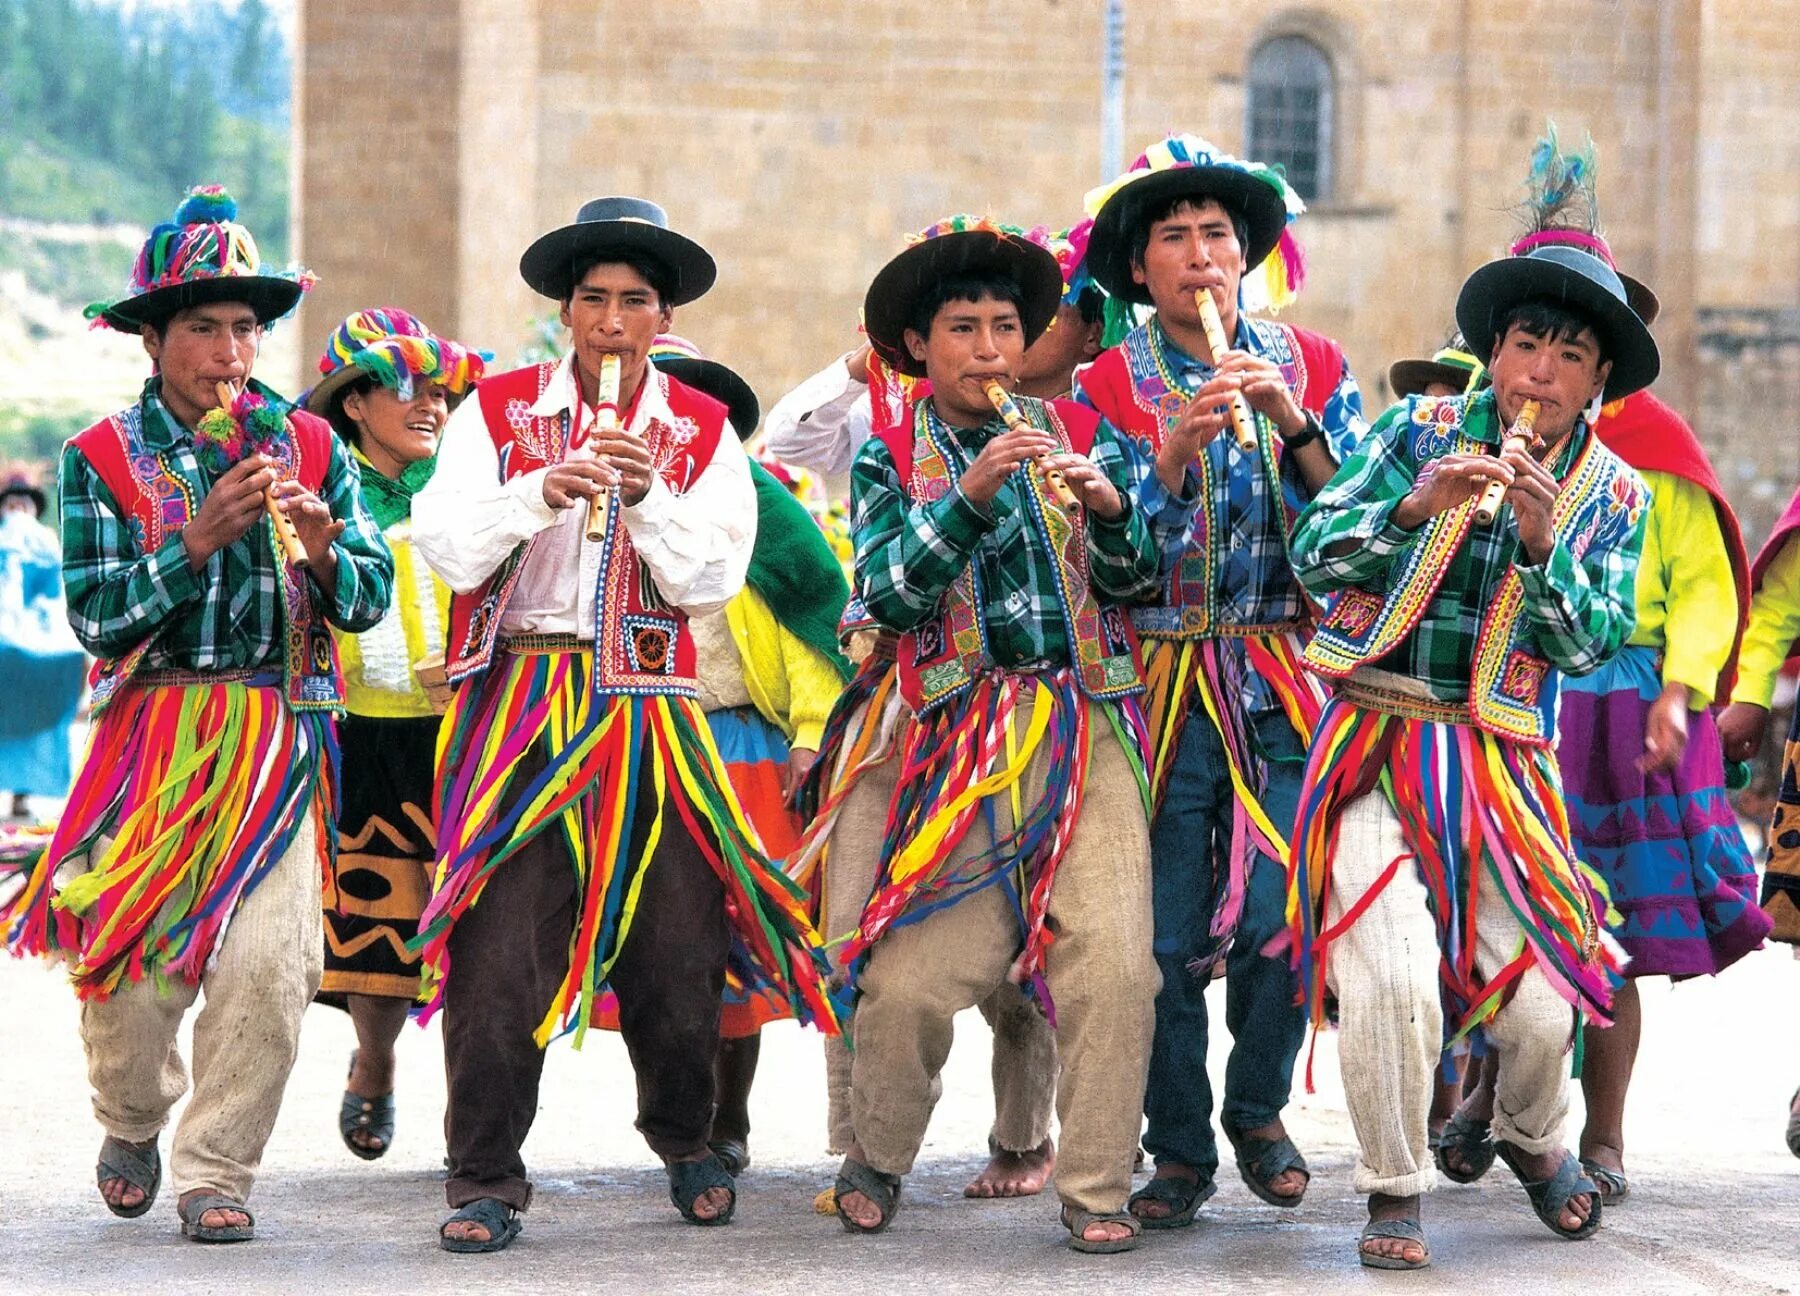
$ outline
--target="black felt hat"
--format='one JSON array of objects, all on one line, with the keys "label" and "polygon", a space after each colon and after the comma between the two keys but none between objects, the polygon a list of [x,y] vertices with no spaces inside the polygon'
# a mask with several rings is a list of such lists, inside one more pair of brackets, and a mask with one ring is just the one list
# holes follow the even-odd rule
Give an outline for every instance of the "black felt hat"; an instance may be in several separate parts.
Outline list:
[{"label": "black felt hat", "polygon": [[913,317],[915,304],[930,286],[951,275],[974,274],[1012,279],[1019,286],[1021,326],[1027,347],[1037,340],[1055,316],[1063,291],[1062,272],[1053,253],[1023,235],[987,222],[958,217],[938,223],[884,266],[874,277],[864,298],[864,325],[871,345],[884,361],[904,375],[924,376],[924,365],[913,358],[904,343],[904,332]]},{"label": "black felt hat", "polygon": [[740,441],[749,439],[760,423],[760,404],[754,392],[742,377],[723,363],[705,358],[691,342],[675,335],[660,335],[653,341],[647,356],[655,368],[721,402],[727,407],[729,417]]},{"label": "black felt hat", "polygon": [[670,229],[665,211],[657,204],[641,198],[616,196],[593,199],[581,207],[573,223],[548,232],[534,241],[521,257],[520,272],[526,283],[540,294],[561,301],[567,299],[573,286],[575,262],[612,253],[648,257],[667,270],[665,306],[679,306],[702,297],[715,283],[717,268],[712,256],[695,241]]},{"label": "black felt hat", "polygon": [[1521,256],[1506,257],[1481,266],[1463,283],[1455,311],[1458,325],[1476,356],[1492,356],[1501,320],[1515,307],[1539,299],[1569,310],[1588,321],[1599,336],[1612,367],[1602,396],[1609,402],[1651,386],[1660,371],[1660,354],[1648,327],[1628,302],[1626,289],[1619,275],[1595,254],[1567,245],[1540,246]]}]

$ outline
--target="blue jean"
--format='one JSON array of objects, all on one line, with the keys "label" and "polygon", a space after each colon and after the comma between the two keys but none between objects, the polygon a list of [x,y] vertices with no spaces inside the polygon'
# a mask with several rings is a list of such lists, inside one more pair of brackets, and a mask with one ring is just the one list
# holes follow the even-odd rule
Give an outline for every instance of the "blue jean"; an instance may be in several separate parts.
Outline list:
[{"label": "blue jean", "polygon": [[[1214,1097],[1206,1065],[1209,1025],[1204,983],[1188,970],[1189,961],[1209,947],[1209,927],[1223,896],[1231,839],[1234,795],[1224,745],[1217,729],[1197,701],[1183,728],[1167,790],[1152,830],[1154,953],[1164,981],[1156,1000],[1156,1025],[1145,1105],[1148,1126],[1143,1145],[1155,1162],[1187,1165],[1205,1179],[1215,1173],[1219,1158],[1212,1120]],[[1233,1037],[1220,1120],[1233,1131],[1274,1123],[1289,1100],[1295,1059],[1305,1034],[1305,1010],[1297,1001],[1298,981],[1285,956],[1267,957],[1259,951],[1284,930],[1285,863],[1253,853],[1243,916],[1226,963],[1226,1023]],[[1283,711],[1273,709],[1253,718],[1254,737],[1266,762],[1267,784],[1261,803],[1277,830],[1291,832],[1300,792],[1305,748]]]}]

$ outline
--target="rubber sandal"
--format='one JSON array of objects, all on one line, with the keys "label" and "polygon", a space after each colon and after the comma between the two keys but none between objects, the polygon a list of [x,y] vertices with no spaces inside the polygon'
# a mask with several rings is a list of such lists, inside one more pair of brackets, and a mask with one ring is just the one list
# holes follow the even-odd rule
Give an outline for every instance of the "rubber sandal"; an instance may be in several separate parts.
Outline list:
[{"label": "rubber sandal", "polygon": [[[1238,1169],[1245,1184],[1255,1196],[1267,1203],[1282,1208],[1298,1207],[1303,1201],[1310,1182],[1310,1172],[1304,1158],[1290,1138],[1271,1139],[1239,1135],[1226,1126],[1226,1133],[1233,1146]],[[1289,1170],[1295,1170],[1306,1176],[1307,1183],[1298,1194],[1284,1196],[1273,1191],[1269,1186],[1275,1178]]]},{"label": "rubber sandal", "polygon": [[[352,1153],[361,1159],[372,1161],[381,1158],[392,1145],[395,1128],[396,1103],[393,1092],[373,1098],[365,1098],[346,1088],[340,1105],[339,1126],[341,1138]],[[372,1148],[361,1145],[351,1135],[359,1132],[382,1139],[382,1147]],[[349,1072],[354,1073],[358,1051],[352,1050]]]},{"label": "rubber sandal", "polygon": [[1631,1191],[1628,1177],[1621,1171],[1615,1171],[1590,1158],[1583,1158],[1580,1162],[1581,1168],[1599,1189],[1602,1199],[1610,1206],[1628,1199]]},{"label": "rubber sandal", "polygon": [[[847,1156],[840,1169],[833,1192],[838,1217],[846,1230],[853,1233],[876,1234],[886,1230],[898,1212],[901,1192],[901,1177],[880,1172]],[[876,1225],[864,1227],[842,1209],[842,1197],[851,1191],[860,1193],[876,1206],[881,1215]]]},{"label": "rubber sandal", "polygon": [[[1589,1238],[1600,1228],[1604,1202],[1598,1186],[1583,1174],[1580,1164],[1572,1153],[1566,1152],[1555,1173],[1548,1180],[1528,1181],[1521,1167],[1522,1154],[1513,1145],[1501,1140],[1495,1140],[1496,1153],[1513,1172],[1526,1192],[1534,1213],[1560,1238],[1573,1241]],[[1591,1212],[1580,1228],[1572,1231],[1560,1227],[1559,1217],[1572,1197],[1585,1194],[1592,1196]]]},{"label": "rubber sandal", "polygon": [[[688,1223],[703,1226],[718,1226],[730,1223],[735,1211],[736,1197],[734,1180],[719,1157],[709,1152],[708,1156],[699,1161],[674,1161],[667,1164],[671,1200]],[[700,1194],[715,1188],[724,1188],[730,1192],[731,1200],[721,1213],[711,1218],[702,1217],[692,1209]]]},{"label": "rubber sandal", "polygon": [[[1177,1177],[1152,1177],[1145,1186],[1132,1194],[1127,1203],[1127,1211],[1146,1229],[1171,1229],[1187,1227],[1193,1223],[1202,1205],[1217,1192],[1216,1182],[1210,1177],[1202,1181],[1191,1182]],[[1160,1217],[1139,1215],[1131,1208],[1141,1201],[1152,1202],[1168,1206],[1170,1214]]]},{"label": "rubber sandal", "polygon": [[[1064,1204],[1061,1213],[1061,1221],[1070,1234],[1069,1245],[1071,1249],[1088,1254],[1114,1254],[1134,1249],[1141,1240],[1142,1230],[1148,1221],[1142,1221],[1128,1211],[1094,1213]],[[1126,1225],[1130,1230],[1127,1237],[1100,1241],[1090,1240],[1083,1236],[1087,1228],[1096,1223],[1116,1223]]]},{"label": "rubber sandal", "polygon": [[[1459,1112],[1451,1117],[1440,1137],[1434,1156],[1436,1167],[1445,1177],[1458,1184],[1472,1184],[1482,1178],[1492,1166],[1495,1158],[1495,1145],[1491,1135],[1491,1122],[1467,1117]],[[1453,1151],[1459,1154],[1467,1170],[1452,1166],[1448,1158]]]},{"label": "rubber sandal", "polygon": [[[503,1250],[516,1238],[522,1229],[517,1211],[499,1199],[482,1198],[466,1204],[445,1219],[439,1228],[439,1245],[442,1250],[457,1253],[488,1253]],[[458,1222],[476,1223],[488,1231],[489,1237],[482,1241],[447,1236],[444,1231],[450,1224]]]},{"label": "rubber sandal", "polygon": [[[1377,1269],[1392,1270],[1415,1270],[1427,1268],[1430,1263],[1430,1251],[1421,1225],[1417,1219],[1395,1219],[1391,1220],[1370,1220],[1363,1229],[1358,1240],[1359,1257],[1363,1266]],[[1424,1250],[1423,1258],[1415,1261],[1369,1253],[1364,1246],[1368,1241],[1381,1239],[1417,1242]]]},{"label": "rubber sandal", "polygon": [[734,1179],[750,1168],[751,1160],[745,1141],[733,1139],[720,1139],[709,1142],[709,1148],[719,1159],[727,1171]]},{"label": "rubber sandal", "polygon": [[135,1206],[127,1207],[116,1205],[102,1197],[109,1211],[122,1218],[137,1218],[149,1211],[154,1204],[160,1185],[162,1168],[159,1149],[153,1140],[149,1148],[140,1150],[121,1140],[108,1135],[103,1141],[96,1167],[97,1187],[112,1179],[120,1179],[144,1192],[144,1199]]},{"label": "rubber sandal", "polygon": [[[244,1204],[219,1194],[204,1194],[184,1199],[177,1208],[182,1222],[182,1234],[198,1243],[227,1243],[251,1240],[254,1235],[254,1218]],[[247,1225],[209,1226],[200,1222],[206,1212],[214,1208],[242,1212],[249,1221]]]}]

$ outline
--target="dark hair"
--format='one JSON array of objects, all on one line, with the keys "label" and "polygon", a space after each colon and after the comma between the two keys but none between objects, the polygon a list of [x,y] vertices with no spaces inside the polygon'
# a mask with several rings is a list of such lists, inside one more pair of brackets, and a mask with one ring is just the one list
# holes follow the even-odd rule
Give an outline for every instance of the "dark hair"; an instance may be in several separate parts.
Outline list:
[{"label": "dark hair", "polygon": [[1243,213],[1223,200],[1204,194],[1179,194],[1153,206],[1147,205],[1140,207],[1135,223],[1130,264],[1139,267],[1143,265],[1152,227],[1158,222],[1169,219],[1183,206],[1199,208],[1209,203],[1219,206],[1229,217],[1241,251],[1247,256],[1249,247],[1249,223]]},{"label": "dark hair", "polygon": [[1023,315],[1024,294],[1019,282],[1011,276],[981,271],[966,271],[947,275],[927,285],[911,303],[905,325],[924,337],[928,337],[933,320],[945,304],[952,302],[975,302],[990,300],[1010,302]]},{"label": "dark hair", "polygon": [[347,383],[331,396],[326,412],[326,418],[337,433],[350,443],[355,444],[360,431],[357,424],[344,410],[344,401],[352,394],[367,394],[377,385],[374,377],[365,373]]},{"label": "dark hair", "polygon": [[666,263],[638,251],[614,251],[580,253],[572,260],[570,277],[563,298],[563,304],[568,305],[572,300],[575,289],[594,266],[604,264],[621,264],[627,266],[648,282],[657,295],[659,306],[667,301],[672,292],[674,275]]},{"label": "dark hair", "polygon": [[1553,343],[1576,340],[1584,333],[1592,335],[1598,351],[1598,363],[1604,363],[1610,358],[1607,340],[1598,324],[1581,313],[1541,297],[1513,307],[1498,319],[1494,340],[1496,347],[1514,326],[1535,337]]},{"label": "dark hair", "polygon": [[1075,304],[1084,325],[1090,325],[1101,321],[1104,314],[1105,294],[1097,285],[1089,284],[1079,294]]}]

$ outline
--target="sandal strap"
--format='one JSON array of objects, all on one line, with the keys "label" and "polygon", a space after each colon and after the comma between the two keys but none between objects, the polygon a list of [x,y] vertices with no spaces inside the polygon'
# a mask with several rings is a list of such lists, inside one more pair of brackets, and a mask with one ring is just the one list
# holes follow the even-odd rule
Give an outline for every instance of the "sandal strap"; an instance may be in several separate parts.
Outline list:
[{"label": "sandal strap", "polygon": [[1425,1235],[1420,1222],[1412,1219],[1390,1219],[1386,1220],[1370,1220],[1361,1231],[1360,1240],[1365,1241],[1383,1239],[1426,1243]]},{"label": "sandal strap", "polygon": [[1127,1227],[1133,1237],[1141,1237],[1144,1223],[1128,1211],[1095,1213],[1075,1206],[1065,1204],[1062,1208],[1062,1222],[1073,1237],[1081,1237],[1092,1224],[1119,1224]]},{"label": "sandal strap", "polygon": [[160,1181],[160,1151],[154,1144],[149,1149],[139,1150],[118,1139],[108,1136],[103,1143],[96,1165],[97,1181],[103,1183],[112,1179],[120,1179],[146,1193]]},{"label": "sandal strap", "polygon": [[838,1173],[835,1192],[840,1196],[849,1191],[859,1192],[876,1205],[884,1219],[891,1217],[897,1206],[901,1183],[900,1177],[883,1173],[862,1162],[846,1157]]},{"label": "sandal strap", "polygon": [[500,1199],[488,1197],[479,1199],[465,1204],[445,1219],[440,1228],[440,1236],[451,1223],[466,1222],[478,1224],[487,1230],[491,1239],[499,1236],[509,1222],[518,1212]]},{"label": "sandal strap", "polygon": [[178,1213],[183,1222],[192,1225],[199,1225],[202,1218],[208,1210],[226,1210],[243,1214],[248,1222],[248,1226],[254,1227],[255,1219],[245,1204],[217,1193],[190,1197],[178,1202]]},{"label": "sandal strap", "polygon": [[1171,1206],[1179,1211],[1187,1209],[1203,1192],[1209,1196],[1212,1185],[1212,1179],[1190,1181],[1174,1176],[1157,1176],[1151,1178],[1144,1187],[1131,1194],[1128,1204],[1140,1201],[1147,1201]]},{"label": "sandal strap", "polygon": [[1268,1184],[1281,1174],[1291,1169],[1311,1177],[1304,1157],[1289,1137],[1279,1139],[1247,1138],[1233,1141],[1240,1167],[1248,1168],[1261,1183]]}]

